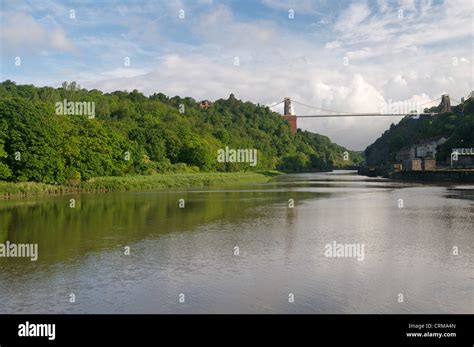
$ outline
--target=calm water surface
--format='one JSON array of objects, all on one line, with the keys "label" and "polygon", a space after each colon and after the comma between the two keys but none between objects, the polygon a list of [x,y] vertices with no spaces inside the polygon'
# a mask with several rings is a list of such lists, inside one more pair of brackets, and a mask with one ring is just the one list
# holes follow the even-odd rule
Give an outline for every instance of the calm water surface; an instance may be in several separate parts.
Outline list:
[{"label": "calm water surface", "polygon": [[[301,174],[278,177],[269,183],[236,188],[106,194],[87,194],[0,202],[0,242],[38,243],[39,259],[35,262],[22,258],[0,258],[0,313],[474,313],[474,185],[427,185],[392,182],[388,180],[362,177],[349,172],[335,172],[327,174]],[[334,241],[341,243],[360,243],[365,245],[365,259],[324,257],[325,245]],[[69,208],[70,198],[76,198],[76,209]],[[185,209],[179,209],[178,199],[185,199]],[[404,303],[397,303],[398,293],[403,293]],[[288,199],[294,199],[295,208],[288,208]],[[131,255],[124,255],[124,246],[129,246]],[[71,292],[75,294],[76,303],[69,302]],[[459,247],[459,255],[453,255],[453,246]],[[185,297],[184,304],[178,301],[181,292]],[[289,293],[294,294],[294,303],[289,303]],[[403,208],[398,208],[398,200],[403,198]],[[241,255],[233,255],[236,245]]]}]

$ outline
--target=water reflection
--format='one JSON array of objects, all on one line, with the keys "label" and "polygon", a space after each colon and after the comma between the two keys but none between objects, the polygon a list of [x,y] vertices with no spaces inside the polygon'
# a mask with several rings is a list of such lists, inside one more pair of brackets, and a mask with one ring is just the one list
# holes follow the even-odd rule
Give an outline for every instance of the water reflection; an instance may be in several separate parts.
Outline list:
[{"label": "water reflection", "polygon": [[[378,312],[447,313],[473,313],[473,190],[467,186],[443,186],[400,183],[361,177],[345,173],[286,175],[267,184],[225,189],[219,189],[83,195],[0,202],[0,242],[39,243],[40,256],[37,262],[16,258],[0,258],[0,311],[15,313],[86,312],[148,313],[171,312],[269,313],[278,312],[305,313],[374,313]],[[333,259],[324,257],[324,245],[333,241],[365,244],[366,256],[363,262],[348,258]],[[186,294],[186,304],[178,304],[178,293]],[[397,302],[397,293],[403,293],[406,301],[403,305]],[[77,300],[75,304],[69,303],[69,293],[75,293]],[[76,198],[76,209],[69,208],[69,200]],[[123,255],[124,246],[130,246],[131,256]],[[288,303],[289,292],[295,295],[295,303]],[[179,199],[185,199],[185,208],[179,208]],[[453,255],[453,246],[459,247],[459,255]],[[398,199],[403,199],[404,207],[398,209]],[[239,257],[232,252],[237,245],[240,251]],[[289,208],[290,199],[294,200],[295,208]]]}]

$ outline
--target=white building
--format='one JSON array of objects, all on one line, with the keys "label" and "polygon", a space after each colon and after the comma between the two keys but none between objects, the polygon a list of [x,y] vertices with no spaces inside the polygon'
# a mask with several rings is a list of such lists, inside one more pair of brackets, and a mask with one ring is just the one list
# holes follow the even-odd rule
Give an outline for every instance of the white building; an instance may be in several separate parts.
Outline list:
[{"label": "white building", "polygon": [[419,158],[436,158],[437,148],[440,145],[447,141],[447,137],[441,137],[439,138],[435,138],[427,139],[418,144],[414,145],[416,146],[416,157]]},{"label": "white building", "polygon": [[418,158],[436,158],[437,147],[447,141],[447,137],[440,137],[438,138],[433,138],[427,139],[417,144],[412,145],[412,146],[401,149],[396,155],[396,159],[400,162],[400,161],[411,160]]}]

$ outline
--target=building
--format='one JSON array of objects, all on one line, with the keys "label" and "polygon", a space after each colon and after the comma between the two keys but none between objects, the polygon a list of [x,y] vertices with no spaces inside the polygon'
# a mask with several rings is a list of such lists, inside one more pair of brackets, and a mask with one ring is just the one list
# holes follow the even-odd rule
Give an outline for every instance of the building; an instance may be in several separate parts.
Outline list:
[{"label": "building", "polygon": [[[426,139],[416,144],[402,148],[399,152],[396,153],[396,160],[400,163],[404,163],[400,166],[403,171],[432,171],[436,169],[436,155],[438,146],[446,142],[448,137],[441,136],[443,137],[438,137]],[[397,171],[400,169],[399,167],[393,168]]]},{"label": "building", "polygon": [[202,100],[199,105],[199,106],[201,109],[205,109],[209,108],[212,104],[209,100]]},{"label": "building", "polygon": [[403,171],[422,171],[422,160],[417,158],[418,159],[412,159],[403,161],[403,166],[402,164]]},{"label": "building", "polygon": [[396,159],[398,162],[402,162],[416,158],[416,146],[414,145],[406,147],[405,147],[400,150],[400,151],[396,153]]},{"label": "building", "polygon": [[458,168],[474,168],[474,156],[464,156],[460,155],[459,157],[458,155],[458,159],[453,165],[453,167]]},{"label": "building", "polygon": [[470,168],[474,167],[474,148],[453,148],[451,153],[456,153],[456,156],[454,160],[453,155],[451,155],[451,166],[458,168]]},{"label": "building", "polygon": [[436,159],[437,147],[447,141],[447,137],[440,137],[438,138],[434,138],[426,139],[419,143],[415,145],[416,147],[415,153],[416,152],[415,158],[431,158]]},{"label": "building", "polygon": [[436,170],[436,159],[424,158],[422,163],[422,167],[423,171],[432,171]]},{"label": "building", "polygon": [[426,139],[416,144],[406,147],[402,148],[399,152],[396,153],[396,160],[400,162],[405,160],[409,160],[419,158],[436,158],[437,150],[438,146],[439,146],[447,141],[447,137],[439,137]]}]

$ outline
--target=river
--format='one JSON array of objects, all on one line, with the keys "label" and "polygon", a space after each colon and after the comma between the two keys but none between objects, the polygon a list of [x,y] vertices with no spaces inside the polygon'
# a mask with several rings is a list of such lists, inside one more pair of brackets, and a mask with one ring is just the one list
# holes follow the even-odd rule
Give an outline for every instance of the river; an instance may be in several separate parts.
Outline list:
[{"label": "river", "polygon": [[[0,201],[0,243],[38,243],[38,261],[27,258],[0,258],[0,313],[474,313],[474,187],[466,185],[433,185],[394,182],[386,179],[362,177],[348,171],[279,176],[268,183],[221,189],[200,189],[75,195]],[[363,247],[363,257],[329,257],[325,249],[333,244],[356,244]],[[75,199],[75,208],[70,208],[70,199]]]}]

